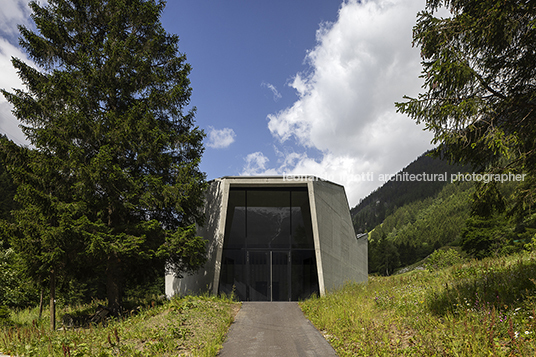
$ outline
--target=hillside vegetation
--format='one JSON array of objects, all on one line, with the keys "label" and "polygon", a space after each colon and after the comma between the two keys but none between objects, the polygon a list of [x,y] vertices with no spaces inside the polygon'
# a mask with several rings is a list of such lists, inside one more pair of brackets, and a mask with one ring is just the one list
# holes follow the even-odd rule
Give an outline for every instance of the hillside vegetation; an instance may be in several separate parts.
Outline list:
[{"label": "hillside vegetation", "polygon": [[450,165],[445,161],[430,157],[426,152],[397,174],[402,178],[405,173],[412,174],[442,175],[445,180],[425,181],[407,181],[394,178],[372,193],[351,211],[356,232],[369,232],[369,273],[377,273],[383,275],[390,275],[400,268],[406,267],[419,261],[441,247],[460,244],[461,235],[470,216],[472,195],[474,195],[474,182],[451,182],[452,175],[465,172],[468,166]]},{"label": "hillside vegetation", "polygon": [[[431,158],[425,153],[397,174],[399,179],[394,178],[372,193],[351,211],[356,232],[369,232],[369,274],[390,275],[421,260],[439,248],[454,247],[472,257],[480,259],[489,256],[507,255],[521,250],[536,234],[536,216],[527,207],[521,208],[515,197],[527,184],[522,181],[487,181],[474,179],[476,174],[466,170],[470,167],[451,165],[438,159]],[[406,173],[415,174],[424,173],[431,177],[436,174],[441,174],[447,180],[429,181],[409,181],[400,178]],[[456,181],[451,179],[457,174],[465,172],[470,179]]]},{"label": "hillside vegetation", "polygon": [[380,273],[384,275],[390,275],[396,268],[408,266],[426,257],[435,250],[447,245],[459,244],[460,236],[470,213],[470,199],[474,189],[472,183],[462,183],[460,184],[447,184],[436,196],[412,202],[396,209],[393,213],[387,216],[384,221],[370,232],[369,239],[369,273]]},{"label": "hillside vegetation", "polygon": [[393,179],[387,182],[381,187],[370,194],[351,210],[351,214],[353,221],[356,233],[361,233],[370,231],[383,222],[385,218],[394,212],[398,208],[417,201],[421,201],[434,196],[440,192],[450,181],[451,175],[467,171],[469,166],[449,165],[446,161],[429,156],[429,152],[426,152],[419,157],[398,173],[402,177],[403,174],[414,175],[425,173],[429,175],[446,174],[445,180],[413,181]]},{"label": "hillside vegetation", "polygon": [[524,252],[505,257],[466,261],[441,269],[447,258],[456,254],[445,253],[425,270],[418,270],[388,277],[370,276],[368,284],[350,284],[339,290],[322,298],[314,298],[300,303],[305,314],[324,335],[340,356],[535,356],[536,349],[536,252]]}]

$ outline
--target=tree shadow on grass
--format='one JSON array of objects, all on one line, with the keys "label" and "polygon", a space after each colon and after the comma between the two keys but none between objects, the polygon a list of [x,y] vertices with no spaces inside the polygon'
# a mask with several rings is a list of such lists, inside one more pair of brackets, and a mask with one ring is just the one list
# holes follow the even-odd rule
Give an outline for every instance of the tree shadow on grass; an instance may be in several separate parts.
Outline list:
[{"label": "tree shadow on grass", "polygon": [[442,289],[429,292],[426,300],[429,311],[437,315],[443,315],[463,309],[477,311],[503,310],[513,306],[532,305],[531,309],[535,309],[536,299],[536,260],[534,254],[530,256],[520,256],[515,262],[507,262],[506,258],[473,263],[453,268],[451,282],[446,282]]}]

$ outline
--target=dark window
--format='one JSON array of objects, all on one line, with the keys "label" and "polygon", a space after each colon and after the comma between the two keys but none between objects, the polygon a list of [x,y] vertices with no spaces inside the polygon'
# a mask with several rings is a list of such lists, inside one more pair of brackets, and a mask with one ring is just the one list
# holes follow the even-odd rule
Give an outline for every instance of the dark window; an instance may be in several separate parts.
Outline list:
[{"label": "dark window", "polygon": [[246,193],[247,207],[246,218],[247,222],[246,235],[246,246],[253,248],[289,248],[290,244],[290,223],[291,219],[290,208],[291,191],[269,191],[247,190]]},{"label": "dark window", "polygon": [[292,240],[291,240],[293,248],[301,248],[314,249],[311,218],[310,211],[309,199],[307,191],[291,191],[291,205],[292,215],[291,219],[292,223]]},{"label": "dark window", "polygon": [[241,300],[261,301],[284,301],[301,299],[318,292],[318,284],[308,192],[305,187],[290,188],[231,188],[229,196],[220,281],[220,292],[228,294],[233,290]]},{"label": "dark window", "polygon": [[318,294],[319,291],[317,273],[315,250],[292,250],[292,263],[291,267],[292,271],[292,280],[293,284],[292,295],[292,300],[299,300],[304,299],[310,296],[314,293]]},{"label": "dark window", "polygon": [[229,197],[225,233],[226,231],[225,242],[225,246],[229,248],[242,248],[245,246],[246,236],[246,191],[232,191]]}]

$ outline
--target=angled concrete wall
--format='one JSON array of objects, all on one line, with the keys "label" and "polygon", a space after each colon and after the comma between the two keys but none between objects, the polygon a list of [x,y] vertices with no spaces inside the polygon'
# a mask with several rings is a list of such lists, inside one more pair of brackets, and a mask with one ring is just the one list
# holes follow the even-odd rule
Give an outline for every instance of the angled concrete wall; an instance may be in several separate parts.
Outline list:
[{"label": "angled concrete wall", "polygon": [[359,282],[368,281],[368,246],[366,240],[358,240],[353,227],[346,195],[343,187],[326,181],[309,181],[311,196],[311,208],[314,213],[312,217],[313,221],[313,231],[318,237],[314,236],[317,253],[317,261],[319,269],[319,279],[321,288],[321,294],[339,287],[348,281]]},{"label": "angled concrete wall", "polygon": [[195,274],[178,279],[171,275],[166,275],[166,293],[168,297],[177,294],[182,295],[209,291],[214,294],[218,293],[228,199],[230,187],[307,187],[310,204],[313,235],[319,284],[319,291],[322,296],[328,291],[338,288],[348,281],[361,282],[368,281],[367,239],[357,239],[352,223],[347,198],[343,187],[339,185],[310,176],[303,180],[286,180],[282,177],[225,177],[212,181],[206,196],[206,204],[205,208],[206,220],[205,226],[198,229],[198,234],[207,239],[207,250],[208,260],[204,267]]},{"label": "angled concrete wall", "polygon": [[219,180],[211,182],[205,198],[205,225],[202,227],[198,227],[198,235],[204,238],[207,242],[207,262],[197,273],[185,276],[180,279],[168,273],[165,277],[165,292],[168,297],[177,294],[181,295],[194,294],[210,291],[217,295],[217,286],[214,285],[215,276],[218,277],[221,264],[221,257],[223,242],[223,236],[226,212],[228,191],[228,184]]}]

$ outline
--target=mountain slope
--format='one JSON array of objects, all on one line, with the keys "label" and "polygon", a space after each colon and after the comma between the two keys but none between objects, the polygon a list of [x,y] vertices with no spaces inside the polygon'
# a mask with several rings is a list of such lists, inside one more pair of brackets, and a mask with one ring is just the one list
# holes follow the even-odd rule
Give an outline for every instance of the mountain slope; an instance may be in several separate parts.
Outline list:
[{"label": "mountain slope", "polygon": [[[468,166],[454,165],[450,165],[445,161],[428,156],[428,152],[426,152],[398,173],[395,177],[373,192],[352,209],[351,213],[356,233],[366,232],[370,231],[379,224],[383,222],[386,217],[400,207],[410,203],[432,197],[441,191],[444,186],[450,182],[451,175],[468,170]],[[417,181],[409,181],[410,175],[419,175],[425,180]]]},{"label": "mountain slope", "polygon": [[396,209],[392,214],[388,215],[382,223],[374,228],[369,234],[369,273],[378,273],[389,275],[397,268],[410,265],[424,258],[437,249],[447,245],[457,244],[470,213],[470,199],[474,191],[474,185],[470,182],[464,183],[448,183],[436,196],[412,202]]}]

